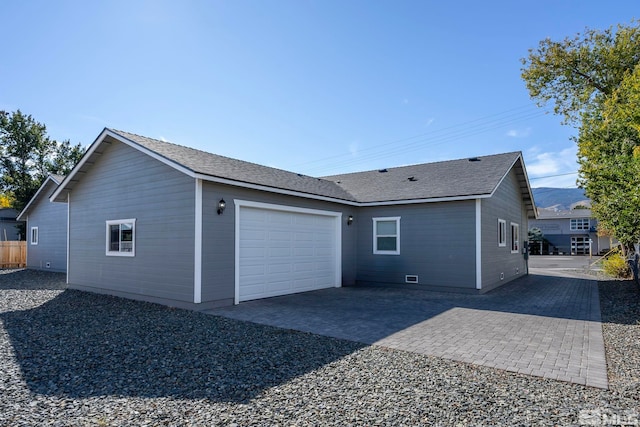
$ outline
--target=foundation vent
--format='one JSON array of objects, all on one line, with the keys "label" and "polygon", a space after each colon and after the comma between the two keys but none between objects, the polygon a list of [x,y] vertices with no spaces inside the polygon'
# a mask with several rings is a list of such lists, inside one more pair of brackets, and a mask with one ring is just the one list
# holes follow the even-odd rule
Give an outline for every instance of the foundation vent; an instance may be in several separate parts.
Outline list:
[{"label": "foundation vent", "polygon": [[405,283],[418,283],[418,276],[416,275],[405,275]]}]

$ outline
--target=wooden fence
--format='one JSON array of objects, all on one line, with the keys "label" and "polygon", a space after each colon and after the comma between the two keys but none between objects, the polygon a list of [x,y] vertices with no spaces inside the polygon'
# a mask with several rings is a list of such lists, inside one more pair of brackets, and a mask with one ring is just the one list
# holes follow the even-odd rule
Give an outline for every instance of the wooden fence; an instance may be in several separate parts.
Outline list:
[{"label": "wooden fence", "polygon": [[0,241],[0,268],[22,268],[26,267],[26,241]]}]

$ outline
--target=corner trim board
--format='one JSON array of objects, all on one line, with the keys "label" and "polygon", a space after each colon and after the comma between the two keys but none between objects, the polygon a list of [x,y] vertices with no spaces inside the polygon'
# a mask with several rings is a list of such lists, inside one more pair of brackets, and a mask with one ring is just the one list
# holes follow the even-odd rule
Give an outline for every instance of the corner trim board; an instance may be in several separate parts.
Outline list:
[{"label": "corner trim board", "polygon": [[480,290],[482,287],[482,232],[481,209],[481,199],[476,199],[475,204],[475,250],[476,258],[475,256],[476,270],[476,289]]},{"label": "corner trim board", "polygon": [[203,220],[203,187],[202,180],[198,179],[195,179],[195,213],[194,260],[194,303],[201,303],[202,283],[202,242]]}]

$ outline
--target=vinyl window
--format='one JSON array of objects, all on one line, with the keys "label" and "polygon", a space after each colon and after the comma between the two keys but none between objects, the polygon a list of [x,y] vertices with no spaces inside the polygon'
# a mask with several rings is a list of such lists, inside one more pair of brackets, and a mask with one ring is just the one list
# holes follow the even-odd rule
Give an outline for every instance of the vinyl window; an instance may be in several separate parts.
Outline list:
[{"label": "vinyl window", "polygon": [[585,230],[589,230],[590,228],[590,222],[589,218],[574,218],[570,220],[570,230],[572,231]]},{"label": "vinyl window", "polygon": [[498,246],[501,247],[506,247],[507,237],[506,221],[502,219],[498,219]]},{"label": "vinyl window", "polygon": [[127,219],[125,220],[114,220],[106,221],[106,256],[135,256],[135,219]]},{"label": "vinyl window", "polygon": [[519,238],[520,238],[519,233],[519,225],[515,223],[511,223],[511,253],[518,253],[520,249]]},{"label": "vinyl window", "polygon": [[38,245],[39,237],[39,231],[38,227],[31,227],[30,232],[30,244],[33,245]]},{"label": "vinyl window", "polygon": [[382,217],[380,218],[373,218],[373,254],[394,255],[400,255],[400,217]]}]

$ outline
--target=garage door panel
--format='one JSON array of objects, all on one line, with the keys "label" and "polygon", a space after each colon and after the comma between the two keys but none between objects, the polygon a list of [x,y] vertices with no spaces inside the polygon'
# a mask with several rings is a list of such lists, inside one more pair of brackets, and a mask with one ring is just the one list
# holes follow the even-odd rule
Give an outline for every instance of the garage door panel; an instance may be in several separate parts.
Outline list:
[{"label": "garage door panel", "polygon": [[336,286],[338,263],[337,216],[274,210],[240,206],[238,231],[239,257],[239,300],[242,301]]},{"label": "garage door panel", "polygon": [[267,272],[270,274],[286,273],[290,273],[292,271],[292,267],[291,263],[284,263],[280,264],[269,264],[267,267]]}]

